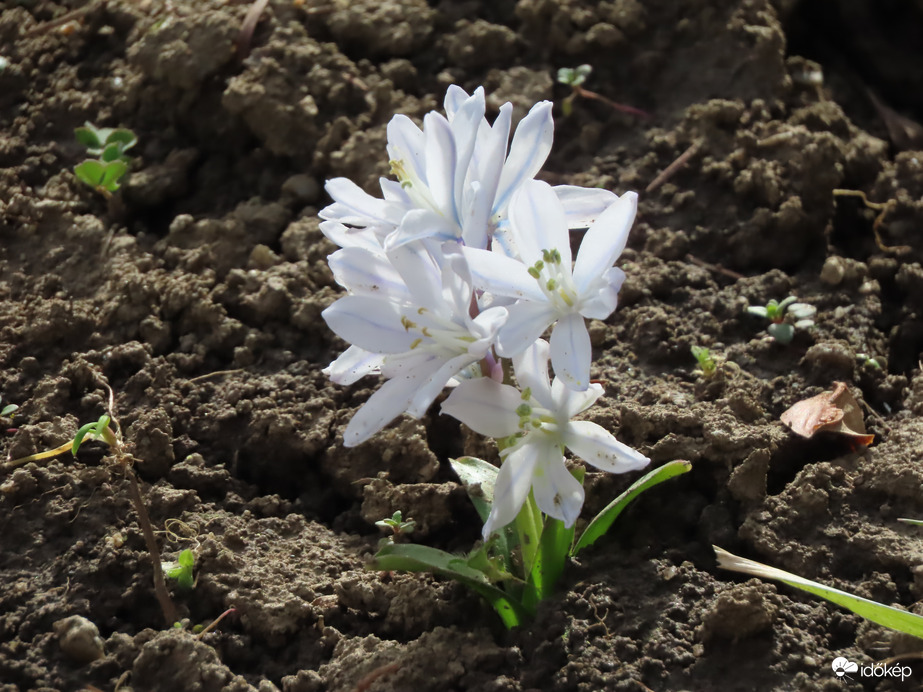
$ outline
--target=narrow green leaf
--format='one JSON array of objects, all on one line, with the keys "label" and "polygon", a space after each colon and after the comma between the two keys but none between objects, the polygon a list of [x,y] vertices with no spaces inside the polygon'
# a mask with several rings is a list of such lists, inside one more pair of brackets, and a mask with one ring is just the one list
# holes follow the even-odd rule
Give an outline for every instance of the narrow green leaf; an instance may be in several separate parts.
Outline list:
[{"label": "narrow green leaf", "polygon": [[528,614],[524,607],[503,591],[489,582],[485,574],[469,566],[464,558],[426,546],[410,544],[383,545],[370,564],[371,569],[390,571],[430,572],[451,578],[467,586],[486,599],[498,614],[506,627],[510,629],[521,624]]},{"label": "narrow green leaf", "polygon": [[639,495],[645,491],[673,477],[691,471],[691,463],[683,460],[676,460],[658,467],[636,481],[630,488],[620,495],[594,518],[586,528],[571,551],[571,555],[575,556],[584,548],[596,542],[611,526],[615,520],[630,503]]},{"label": "narrow green leaf", "polygon": [[912,525],[923,526],[923,520],[914,519],[906,518],[898,518],[898,521]]},{"label": "narrow green leaf", "polygon": [[73,456],[76,456],[78,449],[88,435],[91,435],[90,439],[96,439],[103,435],[103,431],[107,428],[111,419],[108,415],[104,414],[95,422],[86,424],[79,429],[75,435],[71,449]]},{"label": "narrow green leaf", "polygon": [[874,623],[917,637],[923,638],[923,617],[912,613],[866,599],[804,578],[789,572],[734,555],[716,546],[712,546],[718,558],[718,566],[724,569],[739,572],[764,579],[776,580],[820,597],[855,613]]}]

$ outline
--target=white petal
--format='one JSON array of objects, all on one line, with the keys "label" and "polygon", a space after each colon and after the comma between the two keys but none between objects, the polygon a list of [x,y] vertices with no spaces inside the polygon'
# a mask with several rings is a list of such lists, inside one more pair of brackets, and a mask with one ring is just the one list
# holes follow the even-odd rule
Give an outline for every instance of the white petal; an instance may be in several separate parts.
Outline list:
[{"label": "white petal", "polygon": [[387,130],[388,142],[387,149],[390,159],[396,161],[402,161],[405,168],[409,168],[408,172],[416,179],[425,181],[424,146],[424,134],[408,117],[402,114],[394,115],[388,125]]},{"label": "white petal", "polygon": [[598,282],[589,286],[587,294],[581,298],[579,313],[585,317],[599,319],[606,319],[616,309],[618,302],[618,293],[625,279],[624,271],[616,267],[612,267],[606,271]]},{"label": "white petal", "polygon": [[398,301],[410,301],[410,293],[400,275],[384,255],[359,247],[347,247],[333,253],[328,258],[328,264],[338,284],[349,290],[352,294],[390,297]]},{"label": "white petal", "polygon": [[529,266],[542,259],[542,250],[557,249],[562,256],[562,265],[569,270],[571,266],[571,257],[570,242],[563,207],[546,182],[529,180],[524,183],[512,198],[509,210],[510,225],[524,263]]},{"label": "white petal", "polygon": [[381,252],[381,242],[375,228],[351,228],[338,221],[332,220],[328,220],[320,222],[319,229],[327,238],[340,247],[360,247],[375,253]]},{"label": "white petal", "polygon": [[632,448],[618,441],[614,436],[599,425],[588,421],[576,421],[569,424],[564,433],[564,443],[571,452],[588,463],[601,470],[616,473],[622,473],[640,469],[650,464],[650,459]]},{"label": "white petal", "polygon": [[464,192],[462,202],[460,223],[462,228],[462,238],[466,246],[474,248],[487,249],[488,239],[490,208],[490,200],[480,182],[474,181]]},{"label": "white petal", "polygon": [[419,240],[427,238],[434,238],[441,241],[457,238],[459,229],[442,215],[434,211],[426,209],[413,209],[406,213],[397,229],[388,235],[384,244],[386,251]]},{"label": "white petal", "polygon": [[553,329],[550,340],[552,365],[556,376],[565,382],[569,388],[580,391],[586,390],[589,385],[589,376],[592,353],[590,340],[583,316],[572,313],[560,319]]},{"label": "white petal", "polygon": [[335,203],[320,211],[319,216],[324,219],[332,219],[358,226],[363,226],[375,221],[381,222],[386,221],[386,203],[368,194],[352,181],[343,177],[339,177],[328,180],[325,185],[326,190]]},{"label": "white petal", "polygon": [[464,102],[451,121],[450,127],[456,150],[456,161],[454,173],[454,186],[453,193],[457,211],[456,213],[461,224],[460,213],[464,210],[461,206],[465,186],[468,181],[467,173],[471,164],[480,125],[484,122],[485,104],[484,89],[479,87],[469,99]]},{"label": "white petal", "polygon": [[384,355],[369,352],[353,345],[346,350],[323,371],[334,383],[341,385],[350,385],[357,381],[367,374],[379,374]]},{"label": "white petal", "polygon": [[483,528],[483,537],[486,541],[490,534],[504,527],[515,519],[528,495],[532,485],[533,472],[536,462],[536,455],[532,445],[525,445],[510,453],[503,462],[497,476],[494,492],[494,501],[488,518]]},{"label": "white petal", "polygon": [[353,447],[365,441],[384,427],[405,411],[416,389],[416,382],[409,378],[399,378],[389,380],[383,384],[353,416],[344,432],[344,446]]},{"label": "white petal", "polygon": [[510,201],[513,192],[526,181],[532,179],[541,168],[550,153],[553,139],[553,121],[551,112],[552,104],[548,101],[543,101],[534,105],[530,112],[518,125],[505,163],[499,181],[497,194],[494,204],[494,213],[502,212]]},{"label": "white petal", "polygon": [[508,313],[507,321],[498,333],[497,346],[497,353],[502,357],[512,357],[525,350],[539,338],[555,319],[554,309],[547,303],[530,302],[520,301],[508,307]]},{"label": "white petal", "polygon": [[555,410],[556,404],[552,395],[552,388],[548,372],[548,364],[550,349],[548,342],[542,339],[537,339],[534,343],[517,356],[513,357],[514,372],[518,383],[522,390],[529,389],[534,399],[542,406],[550,410]]},{"label": "white petal", "polygon": [[418,418],[423,416],[437,397],[456,374],[468,365],[475,362],[475,358],[468,354],[461,354],[455,357],[445,360],[436,371],[419,381],[417,391],[414,395],[407,410],[408,414]]},{"label": "white petal", "polygon": [[566,468],[560,448],[554,445],[548,445],[542,450],[534,471],[532,487],[536,503],[544,514],[560,520],[568,527],[573,526],[582,508],[584,500],[584,490],[582,486]]},{"label": "white petal", "polygon": [[[421,307],[438,311],[442,308],[442,273],[439,267],[429,254],[423,244],[416,242],[392,247],[388,252],[388,259],[399,273],[413,298],[411,305],[413,309]],[[408,315],[409,319],[414,320],[413,315]]]},{"label": "white petal", "polygon": [[447,414],[455,418],[479,434],[496,438],[504,437],[514,434],[518,429],[519,419],[515,409],[523,403],[519,391],[511,386],[501,384],[489,378],[462,381],[452,392],[441,407],[441,413]]},{"label": "white petal", "polygon": [[598,383],[591,383],[587,389],[580,391],[569,388],[562,379],[556,377],[553,382],[551,388],[554,405],[548,408],[556,411],[559,419],[569,420],[592,406],[604,393],[603,387]]},{"label": "white petal", "polygon": [[590,284],[612,266],[616,258],[621,254],[626,244],[629,232],[637,211],[637,193],[627,192],[605,211],[588,230],[581,244],[574,267],[573,274],[578,291],[582,294]]},{"label": "white petal", "polygon": [[[447,117],[450,122],[453,120],[455,113],[462,105],[466,101],[470,98],[469,94],[462,88],[453,84],[448,87],[444,101],[444,108]],[[483,87],[478,88],[483,94]]]},{"label": "white petal", "polygon": [[527,267],[523,263],[496,252],[474,248],[464,247],[462,251],[468,263],[475,285],[479,288],[495,294],[512,298],[524,298],[531,301],[542,302],[548,301],[535,278],[529,275]]},{"label": "white petal", "polygon": [[365,296],[345,296],[323,311],[322,316],[332,331],[345,340],[373,353],[400,353],[410,350],[412,344],[419,334],[406,329],[401,322],[402,315],[397,306],[389,301]]},{"label": "white petal", "polygon": [[477,178],[481,184],[489,201],[490,214],[495,213],[495,200],[497,195],[499,182],[503,168],[509,142],[509,135],[511,124],[512,104],[506,103],[500,107],[499,114],[491,128],[483,128],[479,133],[472,162],[476,172]]},{"label": "white petal", "polygon": [[450,125],[444,117],[435,112],[430,112],[424,118],[426,182],[437,208],[453,220],[458,220],[458,215],[455,202],[455,182],[457,158],[458,154]]},{"label": "white petal", "polygon": [[599,188],[589,188],[567,185],[561,185],[552,187],[564,207],[569,229],[587,228],[612,204],[618,199],[617,195],[611,191]]}]

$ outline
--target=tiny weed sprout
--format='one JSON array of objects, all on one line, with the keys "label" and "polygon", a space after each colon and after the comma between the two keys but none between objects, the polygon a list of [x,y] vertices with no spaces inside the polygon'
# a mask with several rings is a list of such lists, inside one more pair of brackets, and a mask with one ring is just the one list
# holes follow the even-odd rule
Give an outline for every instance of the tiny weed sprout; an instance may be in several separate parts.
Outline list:
[{"label": "tiny weed sprout", "polygon": [[[341,248],[327,258],[335,279],[347,292],[321,313],[331,330],[352,345],[324,370],[336,384],[349,385],[367,375],[384,377],[384,383],[353,415],[342,436],[345,447],[360,445],[404,413],[420,419],[446,386],[453,388],[440,410],[496,443],[501,467],[473,457],[449,460],[483,523],[482,543],[463,556],[416,544],[398,543],[393,538],[410,530],[399,511],[376,524],[391,531],[370,565],[373,569],[433,572],[460,581],[487,599],[508,628],[534,615],[539,601],[549,598],[569,559],[599,539],[636,495],[690,468],[683,460],[662,465],[635,482],[578,533],[576,523],[584,502],[584,467],[567,463],[566,453],[606,473],[630,473],[646,467],[650,460],[581,415],[603,395],[603,387],[591,378],[592,350],[586,319],[607,319],[614,311],[625,274],[614,265],[625,246],[637,207],[637,194],[565,185],[554,187],[535,179],[550,151],[554,132],[550,101],[537,103],[519,124],[510,142],[512,104],[504,104],[492,125],[485,117],[485,93],[480,87],[472,95],[453,85],[445,95],[445,115],[434,111],[424,116],[422,132],[407,116],[396,115],[389,124],[387,151],[395,180],[381,179],[382,198],[373,197],[345,178],[330,179],[325,186],[334,203],[320,211],[322,233]],[[587,229],[575,257],[571,250],[570,229]],[[568,78],[577,83],[590,73],[579,68]]]},{"label": "tiny weed sprout", "polygon": [[778,343],[785,345],[791,343],[796,329],[809,329],[814,326],[813,318],[816,313],[816,308],[808,304],[796,302],[797,299],[792,295],[780,302],[772,299],[764,306],[750,306],[746,308],[746,313],[770,320],[767,331]]},{"label": "tiny weed sprout", "polygon": [[88,423],[80,427],[73,439],[55,448],[10,461],[0,466],[0,470],[6,471],[28,463],[51,458],[70,451],[75,457],[82,444],[88,441],[98,440],[104,442],[110,449],[118,467],[128,480],[129,494],[139,522],[147,547],[152,559],[154,590],[166,622],[171,624],[177,621],[176,610],[165,584],[159,549],[152,524],[141,494],[141,487],[133,468],[135,459],[126,449],[119,424],[114,417],[114,393],[103,377],[99,375],[100,383],[108,394],[107,412],[94,422]]},{"label": "tiny weed sprout", "polygon": [[411,534],[415,528],[416,522],[412,520],[402,521],[402,512],[399,510],[394,512],[391,518],[388,518],[375,522],[375,525],[381,528],[387,529],[391,531],[393,536]]},{"label": "tiny weed sprout", "polygon": [[558,83],[571,87],[571,93],[561,103],[562,111],[565,117],[571,116],[574,101],[578,98],[590,99],[599,101],[618,111],[632,115],[646,118],[650,115],[644,111],[634,107],[612,101],[598,93],[584,88],[583,85],[592,73],[593,67],[588,64],[583,64],[574,68],[566,67],[560,68],[557,72],[557,79]]},{"label": "tiny weed sprout", "polygon": [[188,590],[192,588],[194,584],[193,573],[195,560],[193,551],[189,549],[184,549],[178,556],[176,562],[166,562],[162,564],[163,571],[167,577],[176,581],[178,586],[182,589]]},{"label": "tiny weed sprout", "polygon": [[699,369],[704,377],[708,378],[714,375],[717,368],[717,364],[709,349],[694,344],[691,348],[691,353],[699,365]]},{"label": "tiny weed sprout", "polygon": [[882,370],[882,363],[877,358],[864,353],[857,353],[856,358],[860,366],[868,365],[870,367],[876,370]]},{"label": "tiny weed sprout", "polygon": [[77,178],[105,196],[109,196],[120,187],[120,181],[127,172],[129,159],[125,152],[137,143],[137,138],[132,131],[125,129],[97,128],[89,122],[83,127],[75,128],[76,139],[87,148],[89,154],[98,158],[85,160],[73,168]]},{"label": "tiny weed sprout", "polygon": [[[7,404],[0,407],[0,418],[8,418],[12,419],[14,414],[19,408],[19,406],[15,404]],[[0,397],[0,404],[2,404],[2,397]]]}]

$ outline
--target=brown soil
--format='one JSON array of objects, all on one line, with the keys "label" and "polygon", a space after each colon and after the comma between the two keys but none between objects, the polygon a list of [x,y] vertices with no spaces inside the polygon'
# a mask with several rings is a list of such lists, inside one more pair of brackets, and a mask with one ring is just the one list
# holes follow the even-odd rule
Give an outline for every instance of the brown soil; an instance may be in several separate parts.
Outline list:
[{"label": "brown soil", "polygon": [[[910,123],[880,116],[866,90],[906,117],[921,116],[918,21],[908,3],[847,3],[849,10],[807,0],[607,1],[271,0],[247,46],[234,47],[250,3],[221,0],[6,0],[0,21],[0,395],[21,408],[0,434],[2,459],[58,446],[106,410],[102,374],[116,391],[116,412],[131,446],[165,560],[193,547],[198,581],[192,591],[172,590],[187,629],[165,624],[152,589],[151,564],[123,474],[96,442],[78,454],[21,466],[0,476],[0,690],[284,690],[288,692],[765,690],[920,689],[923,665],[905,682],[836,679],[830,665],[837,655],[864,663],[922,649],[919,644],[791,589],[716,570],[712,544],[877,600],[910,608],[923,596],[923,534],[897,517],[923,517],[923,322],[923,141]],[[489,108],[566,97],[553,72],[583,62],[596,68],[586,87],[652,114],[645,120],[581,99],[568,119],[557,108],[555,149],[544,174],[550,181],[641,191],[640,215],[621,265],[629,275],[617,313],[591,329],[607,396],[591,415],[658,463],[685,457],[694,470],[641,498],[608,536],[569,569],[558,597],[544,604],[534,624],[506,633],[486,606],[459,585],[421,575],[383,574],[364,569],[381,536],[374,522],[399,508],[419,522],[414,540],[455,552],[472,546],[480,527],[446,460],[479,445],[443,417],[404,421],[353,451],[339,445],[344,424],[377,383],[335,388],[320,371],[343,348],[318,315],[338,294],[324,258],[333,248],[317,230],[325,178],[346,175],[371,189],[387,168],[384,127],[392,115],[438,109],[447,84],[488,88]],[[777,419],[792,403],[827,389],[836,380],[847,381],[863,404],[876,444],[859,452],[838,438],[796,439]],[[86,122],[132,128],[139,138],[127,184],[109,201],[76,180],[71,168],[83,158],[72,129]],[[744,307],[791,294],[818,307],[817,327],[785,347],[773,342]],[[589,474],[586,516],[603,506],[632,479]],[[723,362],[708,380],[694,372],[691,345],[707,345]],[[882,223],[855,198],[833,198],[834,188],[859,189],[888,208]],[[649,193],[645,187],[694,143],[687,164]],[[232,606],[237,611],[199,640],[190,630]]]}]

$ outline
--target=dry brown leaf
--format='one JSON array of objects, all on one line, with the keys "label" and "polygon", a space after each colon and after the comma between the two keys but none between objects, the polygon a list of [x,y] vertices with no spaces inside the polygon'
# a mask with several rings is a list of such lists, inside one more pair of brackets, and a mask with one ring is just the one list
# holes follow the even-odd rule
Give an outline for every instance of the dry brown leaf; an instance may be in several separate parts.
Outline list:
[{"label": "dry brown leaf", "polygon": [[833,390],[798,402],[781,414],[781,421],[797,434],[806,438],[810,438],[819,431],[833,432],[853,437],[860,445],[868,445],[874,440],[874,436],[867,433],[859,404],[844,382],[834,382]]}]

